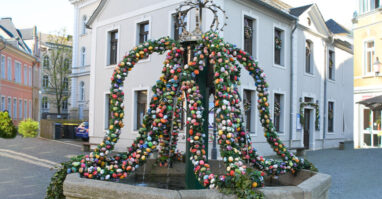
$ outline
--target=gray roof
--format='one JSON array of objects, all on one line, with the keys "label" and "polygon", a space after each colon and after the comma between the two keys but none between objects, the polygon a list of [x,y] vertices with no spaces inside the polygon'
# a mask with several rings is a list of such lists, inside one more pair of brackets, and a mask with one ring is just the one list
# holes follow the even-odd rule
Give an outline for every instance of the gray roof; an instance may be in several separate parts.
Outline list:
[{"label": "gray roof", "polygon": [[291,8],[290,10],[290,14],[294,15],[294,16],[298,17],[313,5],[314,4],[308,4],[310,5],[300,6],[302,7]]},{"label": "gray roof", "polygon": [[33,36],[34,28],[29,28],[25,29],[19,29],[20,34],[21,32],[21,37],[25,40],[32,40],[33,38]]},{"label": "gray roof", "polygon": [[[12,18],[1,18],[0,21],[0,28],[4,30],[9,36],[11,38],[10,42],[13,43],[18,44],[25,52],[30,53],[32,52],[29,47],[28,47],[24,41],[21,33],[15,26],[12,21]],[[18,42],[14,42],[11,40],[14,40]],[[16,45],[15,45],[16,47],[18,46]]]},{"label": "gray roof", "polygon": [[340,33],[350,34],[350,31],[345,28],[341,25],[336,22],[335,20],[331,19],[330,19],[325,22],[326,24],[326,25],[330,31],[334,34],[342,34]]}]

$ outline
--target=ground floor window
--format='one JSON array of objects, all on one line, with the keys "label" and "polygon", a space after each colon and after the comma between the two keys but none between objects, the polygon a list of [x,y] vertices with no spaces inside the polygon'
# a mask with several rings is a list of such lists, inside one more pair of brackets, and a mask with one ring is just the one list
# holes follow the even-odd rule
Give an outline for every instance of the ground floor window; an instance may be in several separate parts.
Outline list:
[{"label": "ground floor window", "polygon": [[334,102],[328,102],[328,132],[333,132],[334,130]]},{"label": "ground floor window", "polygon": [[255,104],[255,91],[248,89],[244,89],[243,92],[243,104],[245,116],[245,119],[246,131],[254,133],[255,131],[255,127],[254,123],[255,123],[254,117],[255,107],[254,102]]},{"label": "ground floor window", "polygon": [[136,119],[135,128],[133,129],[138,130],[142,125],[144,116],[146,112],[147,104],[147,90],[142,90],[138,91],[135,91],[135,105],[136,109],[135,116]]},{"label": "ground floor window", "polygon": [[283,133],[283,124],[284,126],[283,117],[284,109],[283,104],[284,98],[283,94],[278,94],[277,92],[274,96],[274,125],[276,132],[281,133]]},{"label": "ground floor window", "polygon": [[373,111],[369,109],[365,108],[363,111],[363,145],[367,146],[371,146],[375,147],[382,146],[382,139],[380,133],[382,129],[381,128],[381,119],[382,111],[380,110],[375,110]]}]

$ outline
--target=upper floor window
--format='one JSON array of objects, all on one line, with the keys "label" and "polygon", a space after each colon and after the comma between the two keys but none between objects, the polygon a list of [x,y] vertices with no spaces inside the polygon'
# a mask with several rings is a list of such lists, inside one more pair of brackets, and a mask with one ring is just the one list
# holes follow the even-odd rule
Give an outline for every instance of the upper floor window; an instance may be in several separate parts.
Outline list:
[{"label": "upper floor window", "polygon": [[305,63],[305,72],[311,74],[313,74],[313,58],[312,54],[313,46],[311,41],[307,40],[306,43],[305,50],[306,48]]},{"label": "upper floor window", "polygon": [[45,68],[49,68],[49,61],[50,63],[49,56],[47,55],[45,55],[43,61],[43,67]]},{"label": "upper floor window", "polygon": [[3,79],[7,78],[5,77],[6,75],[6,70],[5,72],[6,68],[6,59],[4,55],[1,55],[1,61],[0,65],[1,63],[1,69],[0,67],[1,73],[1,78]]},{"label": "upper floor window", "polygon": [[32,67],[30,67],[29,70],[29,86],[32,86]]},{"label": "upper floor window", "polygon": [[10,81],[12,81],[12,61],[10,57],[8,57],[7,64],[7,79]]},{"label": "upper floor window", "polygon": [[81,57],[80,61],[81,61],[80,65],[83,66],[85,66],[86,56],[86,49],[87,48],[83,47],[81,49]]},{"label": "upper floor window", "polygon": [[85,84],[82,80],[80,83],[80,100],[83,101],[85,100]]},{"label": "upper floor window", "polygon": [[65,77],[63,80],[63,88],[66,92],[68,90],[69,86],[69,82],[68,78]]},{"label": "upper floor window", "polygon": [[82,18],[81,33],[82,34],[86,34],[86,29],[87,17],[85,14]]},{"label": "upper floor window", "polygon": [[359,8],[360,14],[366,13],[374,10],[380,7],[381,5],[380,0],[359,0]]},{"label": "upper floor window", "polygon": [[329,72],[328,76],[330,80],[335,80],[335,52],[331,50],[329,50],[329,67],[328,74]]},{"label": "upper floor window", "polygon": [[139,43],[143,43],[147,41],[149,36],[149,21],[146,21],[138,24],[139,30],[139,34],[138,39],[139,37]]},{"label": "upper floor window", "polygon": [[69,69],[70,67],[70,61],[67,57],[66,59],[65,57],[64,64],[65,69]]},{"label": "upper floor window", "polygon": [[17,61],[15,61],[15,72],[14,76],[15,76],[14,78],[16,79],[14,79],[16,83],[21,83],[21,72],[22,74],[21,67],[21,63]]},{"label": "upper floor window", "polygon": [[62,110],[67,111],[68,109],[68,100],[66,99],[62,101]]},{"label": "upper floor window", "polygon": [[365,70],[364,70],[366,75],[368,74],[372,74],[373,64],[375,60],[375,54],[374,41],[367,41],[369,42],[365,42],[364,47],[364,52],[365,66]]},{"label": "upper floor window", "polygon": [[25,86],[26,85],[28,84],[28,66],[26,65],[24,65],[24,82],[23,80]]},{"label": "upper floor window", "polygon": [[113,65],[117,63],[117,59],[118,53],[117,55],[118,49],[118,30],[113,30],[108,33],[109,42],[108,47],[108,65]]},{"label": "upper floor window", "polygon": [[[179,40],[181,35],[183,31],[183,27],[180,27],[183,25],[185,28],[187,25],[187,15],[182,15],[180,16],[176,14],[173,14],[172,17],[172,36],[175,40]],[[181,24],[182,23],[184,24]]]},{"label": "upper floor window", "polygon": [[49,86],[49,77],[46,75],[44,75],[42,81],[42,87],[44,88],[48,88]]},{"label": "upper floor window", "polygon": [[284,35],[284,31],[280,29],[276,28],[275,27],[274,34],[274,63],[277,65],[283,66],[284,64],[284,49],[283,47],[285,43],[285,41],[283,41]]},{"label": "upper floor window", "polygon": [[244,18],[244,31],[243,29],[244,36],[243,34],[244,40],[244,50],[248,53],[252,55],[253,55],[254,51],[253,47],[254,45],[254,21],[253,19],[246,16]]}]

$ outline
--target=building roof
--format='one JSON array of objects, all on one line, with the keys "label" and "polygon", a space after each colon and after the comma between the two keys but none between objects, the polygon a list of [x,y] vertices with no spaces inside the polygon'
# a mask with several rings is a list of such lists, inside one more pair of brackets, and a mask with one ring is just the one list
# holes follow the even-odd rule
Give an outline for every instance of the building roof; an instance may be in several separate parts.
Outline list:
[{"label": "building roof", "polygon": [[19,48],[19,47],[23,50],[28,53],[30,53],[32,52],[29,47],[25,43],[21,33],[15,26],[12,21],[12,18],[6,17],[8,18],[1,18],[0,21],[0,28],[2,29],[8,34],[9,38],[10,39],[5,38],[10,44],[14,45]]},{"label": "building roof", "polygon": [[334,20],[332,19],[330,19],[326,21],[326,25],[330,31],[334,34],[350,34],[350,31],[346,29],[346,28],[339,24]]},{"label": "building roof", "polygon": [[310,4],[308,5],[307,5],[299,7],[291,8],[290,10],[290,14],[294,15],[294,16],[298,17],[313,5],[314,4]]},{"label": "building roof", "polygon": [[20,34],[21,32],[21,37],[25,40],[29,40],[33,39],[34,29],[35,28],[28,28],[24,29],[19,29]]}]

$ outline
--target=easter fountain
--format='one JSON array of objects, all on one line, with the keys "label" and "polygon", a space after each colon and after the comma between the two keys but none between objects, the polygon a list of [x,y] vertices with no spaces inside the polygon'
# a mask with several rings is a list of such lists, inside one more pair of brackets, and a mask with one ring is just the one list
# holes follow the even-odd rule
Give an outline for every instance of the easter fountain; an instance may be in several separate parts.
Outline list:
[{"label": "easter fountain", "polygon": [[[179,42],[167,37],[148,41],[136,47],[127,54],[115,69],[111,79],[111,92],[110,109],[112,116],[108,132],[95,150],[81,160],[73,162],[67,173],[73,173],[68,175],[64,183],[64,193],[67,198],[224,198],[236,197],[232,195],[225,195],[217,191],[236,194],[240,198],[327,198],[327,193],[330,186],[330,176],[309,171],[311,165],[308,161],[296,156],[288,150],[278,137],[273,126],[269,110],[268,97],[268,86],[263,71],[249,54],[220,38],[218,34],[226,24],[219,24],[218,11],[226,18],[225,10],[209,0],[189,0],[178,6],[178,24],[183,31]],[[142,126],[136,139],[126,152],[114,154],[112,152],[123,127],[124,108],[123,101],[124,97],[123,83],[129,72],[139,60],[153,53],[164,53],[167,52],[161,76],[152,89],[153,93],[148,110],[143,120]],[[245,130],[245,125],[241,110],[241,99],[238,90],[241,67],[244,67],[254,79],[257,90],[261,123],[268,142],[280,158],[280,160],[268,159],[260,156],[252,146],[249,134]],[[207,146],[208,134],[208,97],[211,93],[214,97],[214,113],[222,162],[209,160]],[[150,175],[162,175],[169,181],[170,177],[177,176],[184,181],[185,190],[178,187],[173,190],[111,182],[107,181],[134,181],[135,175],[145,175],[144,183],[150,184]],[[185,121],[187,140],[186,163],[174,163],[178,135],[183,121],[180,116],[184,102],[186,106],[187,116]],[[201,29],[203,9],[211,11],[214,17],[209,31],[204,33]],[[187,32],[183,18],[193,9],[195,9],[195,31]],[[159,152],[159,158],[155,160],[149,158],[153,152]],[[154,162],[165,167],[153,166]],[[225,165],[219,169],[219,164]],[[144,164],[144,174],[141,168]]]}]

